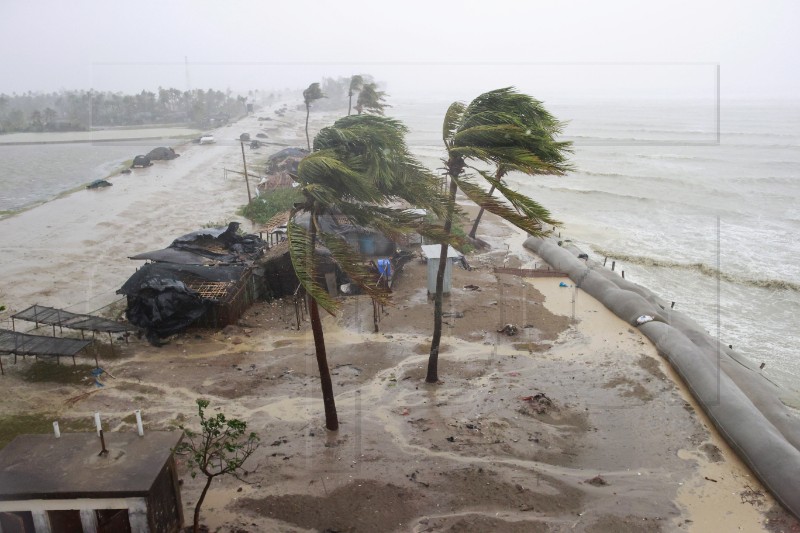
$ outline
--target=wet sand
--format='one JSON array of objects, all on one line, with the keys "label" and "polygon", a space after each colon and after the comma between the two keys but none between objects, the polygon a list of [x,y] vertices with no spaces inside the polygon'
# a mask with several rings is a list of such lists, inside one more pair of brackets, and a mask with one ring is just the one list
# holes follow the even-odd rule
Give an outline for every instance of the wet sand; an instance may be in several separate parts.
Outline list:
[{"label": "wet sand", "polygon": [[[101,390],[90,383],[32,382],[25,379],[34,364],[31,358],[7,366],[0,411],[5,417],[32,412],[63,421],[89,420],[96,410],[108,421],[110,439],[115,431],[135,431],[132,410],[142,408],[147,431],[194,423],[194,399],[204,396],[228,415],[243,418],[264,442],[247,466],[254,471],[243,482],[230,478],[214,482],[201,516],[212,531],[687,531],[790,531],[798,524],[786,516],[710,427],[682,385],[644,337],[585,293],[558,284],[567,278],[526,279],[493,273],[492,266],[532,267],[542,261],[520,247],[524,237],[487,216],[480,230],[492,249],[469,258],[475,270],[454,269],[453,293],[445,300],[446,324],[439,364],[441,384],[424,384],[433,310],[426,294],[424,264],[409,262],[395,286],[394,304],[382,317],[379,334],[372,333],[372,306],[368,298],[347,298],[340,315],[323,319],[341,427],[335,434],[325,430],[313,342],[307,321],[294,329],[294,307],[287,302],[258,303],[235,325],[223,331],[189,330],[159,349],[135,339],[101,355],[101,364],[112,373]],[[82,191],[2,221],[1,300],[14,311],[35,303],[89,312],[117,299],[113,292],[136,268],[126,256],[167,245],[174,237],[211,221],[225,221],[247,198],[241,179],[223,180],[223,167],[239,169],[241,153],[235,137],[260,125],[254,119],[217,131],[216,146],[187,146],[181,158],[113,179],[114,186],[105,191]],[[202,484],[188,475],[181,457],[185,515],[190,517]],[[284,127],[269,138],[302,146],[303,127]],[[497,331],[506,323],[518,325],[520,333],[511,337]]]}]

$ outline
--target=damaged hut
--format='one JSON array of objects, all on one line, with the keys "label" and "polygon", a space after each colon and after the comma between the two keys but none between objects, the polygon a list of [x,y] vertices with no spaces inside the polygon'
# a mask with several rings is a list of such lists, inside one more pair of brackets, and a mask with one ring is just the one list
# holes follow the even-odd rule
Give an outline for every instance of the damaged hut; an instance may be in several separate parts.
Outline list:
[{"label": "damaged hut", "polygon": [[238,235],[238,223],[233,222],[226,228],[210,228],[196,231],[178,238],[167,248],[136,255],[130,259],[150,261],[135,272],[117,292],[127,296],[126,318],[133,324],[145,330],[151,342],[181,331],[190,325],[219,328],[236,322],[244,312],[264,291],[263,269],[258,264],[267,244],[256,235]]},{"label": "damaged hut", "polygon": [[265,169],[265,176],[258,185],[259,191],[264,192],[282,188],[288,188],[296,185],[295,181],[292,179],[291,174],[296,173],[300,162],[309,152],[305,149],[290,147],[279,151],[268,158]]}]

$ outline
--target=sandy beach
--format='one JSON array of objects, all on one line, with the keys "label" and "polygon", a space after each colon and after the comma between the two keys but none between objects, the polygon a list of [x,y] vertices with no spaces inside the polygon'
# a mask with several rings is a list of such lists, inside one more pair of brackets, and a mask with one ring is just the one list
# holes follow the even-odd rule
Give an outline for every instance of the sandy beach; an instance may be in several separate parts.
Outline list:
[{"label": "sandy beach", "polygon": [[[67,366],[54,381],[31,381],[37,363],[30,357],[14,365],[7,355],[0,414],[6,420],[28,414],[78,427],[98,410],[108,422],[109,432],[136,430],[130,413],[141,408],[148,431],[195,424],[195,398],[205,397],[229,416],[239,417],[261,436],[262,445],[249,462],[246,483],[227,477],[214,483],[200,516],[211,532],[390,531],[439,532],[532,531],[799,531],[800,525],[777,504],[711,426],[677,376],[644,336],[564,278],[528,279],[492,271],[501,266],[532,268],[544,262],[521,246],[525,237],[487,214],[479,232],[491,247],[470,256],[471,271],[454,268],[453,292],[447,299],[439,385],[424,384],[433,308],[426,295],[425,266],[418,259],[408,264],[395,285],[393,303],[382,317],[379,334],[372,333],[372,304],[363,297],[346,298],[340,315],[323,319],[341,426],[337,433],[326,432],[311,330],[307,321],[295,330],[293,305],[285,301],[259,302],[235,325],[220,331],[191,329],[158,349],[137,338],[101,351],[101,365],[114,376],[97,389],[86,366]],[[139,265],[126,257],[168,245],[175,237],[210,223],[226,223],[247,199],[244,179],[223,169],[241,170],[239,133],[265,131],[276,145],[247,151],[248,163],[285,145],[304,146],[303,113],[292,111],[280,122],[257,122],[265,111],[215,131],[216,145],[183,145],[180,158],[111,178],[113,188],[79,191],[0,221],[0,303],[9,309],[0,314],[1,327],[9,327],[8,316],[35,303],[81,312],[110,312],[117,290]],[[184,458],[180,457],[184,511],[189,518],[202,486],[186,472]],[[312,133],[331,121],[331,116],[311,114]],[[497,331],[508,323],[520,327],[515,337]]]}]

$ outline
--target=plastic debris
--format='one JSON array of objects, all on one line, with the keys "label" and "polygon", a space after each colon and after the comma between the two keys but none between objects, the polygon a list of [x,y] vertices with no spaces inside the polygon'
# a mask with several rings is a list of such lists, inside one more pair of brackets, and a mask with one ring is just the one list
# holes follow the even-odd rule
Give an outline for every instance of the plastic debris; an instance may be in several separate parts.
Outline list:
[{"label": "plastic debris", "polygon": [[654,320],[654,317],[649,315],[640,315],[636,320],[637,325],[640,325]]}]

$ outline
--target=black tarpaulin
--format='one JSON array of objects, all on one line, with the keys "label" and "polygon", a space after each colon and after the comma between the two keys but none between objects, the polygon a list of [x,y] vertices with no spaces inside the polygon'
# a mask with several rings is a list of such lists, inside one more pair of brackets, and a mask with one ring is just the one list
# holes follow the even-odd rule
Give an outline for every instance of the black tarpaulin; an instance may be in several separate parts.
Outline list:
[{"label": "black tarpaulin", "polygon": [[117,293],[126,295],[128,299],[126,317],[133,324],[144,329],[149,339],[154,342],[156,338],[163,338],[183,330],[204,315],[213,303],[225,300],[248,268],[244,265],[234,266],[213,266],[185,265],[166,263],[151,263],[143,266],[127,280]]}]

